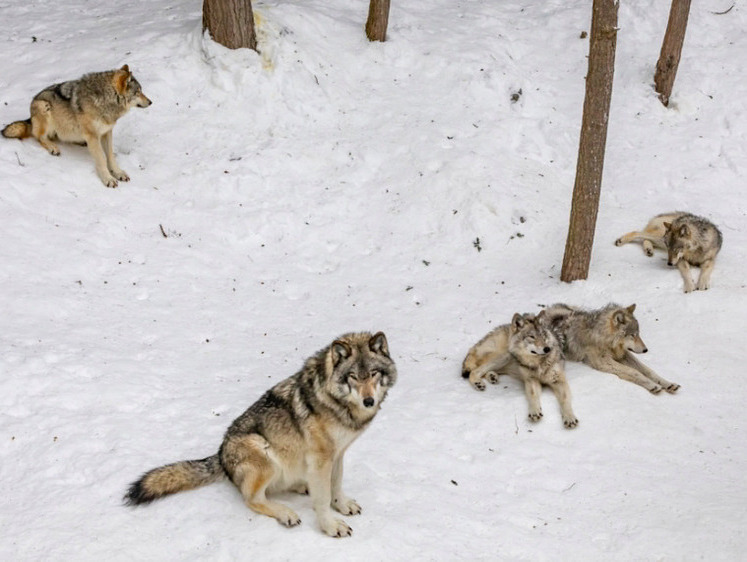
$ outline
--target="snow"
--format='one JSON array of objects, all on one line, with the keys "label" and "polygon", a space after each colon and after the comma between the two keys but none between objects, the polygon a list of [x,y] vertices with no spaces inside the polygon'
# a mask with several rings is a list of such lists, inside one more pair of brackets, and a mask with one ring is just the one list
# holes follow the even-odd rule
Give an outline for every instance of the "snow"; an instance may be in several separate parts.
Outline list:
[{"label": "snow", "polygon": [[[112,190],[101,185],[85,147],[62,145],[62,157],[53,159],[34,141],[0,140],[0,290],[3,294],[0,337],[0,482],[0,554],[4,560],[738,560],[746,548],[747,500],[743,370],[747,241],[743,180],[747,165],[747,11],[725,0],[694,4],[670,109],[660,105],[652,89],[653,73],[668,15],[668,2],[620,3],[615,80],[595,246],[589,280],[566,285],[558,280],[566,235],[582,110],[591,3],[587,1],[410,0],[392,3],[387,43],[368,44],[363,29],[368,3],[340,0],[254,1],[261,53],[226,50],[201,36],[201,2],[160,0],[120,2],[3,2],[0,32],[0,122],[27,118],[30,97],[49,84],[128,63],[154,104],[125,115],[114,131],[115,153],[132,180]],[[376,420],[346,455],[344,489],[364,507],[363,515],[348,518],[354,537],[335,541],[320,533],[308,497],[282,496],[304,521],[291,531],[247,509],[232,484],[217,484],[132,510],[120,502],[127,485],[150,467],[214,454],[227,425],[268,388],[296,371],[307,357],[344,332],[384,330],[401,376]],[[575,363],[566,366],[579,428],[565,430],[552,392],[543,392],[544,421],[530,424],[521,385],[509,379],[478,394],[459,375],[464,353],[493,326],[554,301],[596,308],[610,301],[636,305],[650,366],[683,386],[677,394],[651,395],[640,387]],[[615,248],[614,238],[671,209],[709,216],[722,229],[725,240],[709,291],[684,295],[679,273],[634,245]]]}]

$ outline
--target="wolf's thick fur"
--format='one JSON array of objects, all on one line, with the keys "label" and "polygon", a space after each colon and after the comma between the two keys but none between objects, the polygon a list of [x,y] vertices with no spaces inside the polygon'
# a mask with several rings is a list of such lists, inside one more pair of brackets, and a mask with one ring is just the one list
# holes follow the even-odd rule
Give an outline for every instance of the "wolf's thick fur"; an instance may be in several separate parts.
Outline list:
[{"label": "wolf's thick fur", "polygon": [[556,304],[544,310],[555,332],[561,340],[565,358],[570,361],[583,362],[595,369],[614,374],[623,379],[638,384],[656,395],[663,389],[673,394],[679,388],[679,384],[667,381],[634,357],[633,353],[646,353],[648,350],[639,333],[639,324],[634,315],[636,304],[626,307],[611,303],[597,310],[586,310],[563,304]]},{"label": "wolf's thick fur", "polygon": [[148,107],[152,103],[142,92],[141,86],[125,64],[121,69],[87,74],[77,80],[64,82],[47,87],[33,98],[30,108],[31,117],[24,121],[16,121],[6,126],[1,133],[4,137],[21,139],[33,136],[51,154],[56,156],[61,153],[53,141],[57,140],[87,145],[90,153],[94,159],[98,176],[107,187],[116,187],[118,181],[129,181],[129,177],[118,165],[113,153],[112,130],[117,120],[132,107]]},{"label": "wolf's thick fur", "polygon": [[[723,240],[722,234],[716,226],[705,218],[689,214],[684,214],[669,222],[664,223],[666,230],[664,237],[668,254],[668,265],[678,267],[684,282],[684,293],[690,293],[693,289],[706,290],[710,287],[710,279],[715,263],[715,259],[721,248]],[[700,267],[700,272],[696,287],[693,283],[690,270],[691,265]]]},{"label": "wolf's thick fur", "polygon": [[247,506],[256,512],[273,517],[287,527],[300,524],[299,516],[285,505],[266,499],[266,493],[290,490],[310,493],[321,530],[332,537],[350,536],[353,530],[342,520],[334,517],[331,508],[345,515],[359,514],[361,509],[357,502],[344,494],[341,487],[344,452],[374,418],[397,376],[396,367],[390,356],[386,337],[380,332],[373,336],[369,333],[347,333],[307,360],[299,372],[274,386],[231,424],[217,454],[201,460],[178,462],[151,470],[131,485],[125,497],[127,504],[142,504],[172,493],[197,487],[228,477],[239,489]]},{"label": "wolf's thick fur", "polygon": [[543,417],[540,400],[542,384],[550,386],[557,398],[560,405],[563,423],[566,428],[576,427],[578,421],[571,407],[571,393],[566,379],[560,343],[546,322],[545,312],[536,316],[529,314],[515,314],[511,323],[497,327],[470,349],[464,360],[462,368],[462,376],[469,379],[470,384],[477,390],[485,390],[484,377],[496,384],[499,375],[504,374],[510,375],[523,381],[529,406],[529,418],[533,421],[538,421]]},{"label": "wolf's thick fur", "polygon": [[[695,289],[704,290],[709,289],[711,273],[715,264],[715,259],[722,245],[722,234],[716,226],[705,218],[682,212],[673,212],[658,215],[651,219],[643,231],[633,231],[622,236],[614,242],[618,246],[632,242],[642,242],[646,255],[653,256],[655,247],[668,251],[668,265],[678,267],[684,282],[684,292],[689,293]],[[697,286],[693,284],[689,269],[691,265],[701,267]]]}]

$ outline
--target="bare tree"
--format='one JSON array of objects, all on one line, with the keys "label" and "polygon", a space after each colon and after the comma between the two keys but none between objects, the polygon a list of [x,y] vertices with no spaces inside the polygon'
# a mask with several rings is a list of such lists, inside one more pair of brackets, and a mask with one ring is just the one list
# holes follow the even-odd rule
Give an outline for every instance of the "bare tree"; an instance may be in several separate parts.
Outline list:
[{"label": "bare tree", "polygon": [[367,37],[371,41],[385,41],[388,24],[388,20],[390,5],[390,0],[370,0],[368,17],[365,28]]},{"label": "bare tree", "polygon": [[567,282],[587,278],[598,210],[614,71],[619,0],[593,0],[588,69],[576,174],[568,234],[560,279]]},{"label": "bare tree", "polygon": [[680,59],[687,25],[691,0],[672,0],[668,23],[654,77],[655,89],[663,105],[668,106]]},{"label": "bare tree", "polygon": [[257,48],[251,0],[203,0],[203,31],[207,28],[213,40],[231,49],[248,48],[255,50]]}]

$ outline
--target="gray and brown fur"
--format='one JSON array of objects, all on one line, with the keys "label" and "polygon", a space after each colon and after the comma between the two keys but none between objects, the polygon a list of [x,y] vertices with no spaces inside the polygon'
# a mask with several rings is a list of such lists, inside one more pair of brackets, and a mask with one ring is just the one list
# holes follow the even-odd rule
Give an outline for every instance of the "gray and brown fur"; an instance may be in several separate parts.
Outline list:
[{"label": "gray and brown fur", "polygon": [[679,388],[679,384],[667,381],[637,359],[634,354],[646,353],[648,349],[640,336],[639,324],[634,314],[636,304],[626,307],[612,303],[595,310],[587,310],[563,304],[556,304],[544,310],[550,323],[561,341],[565,358],[570,361],[582,362],[595,369],[614,374],[624,380],[633,382],[656,394],[664,390],[673,394]]},{"label": "gray and brown fur", "polygon": [[143,504],[169,494],[198,487],[228,477],[239,489],[247,506],[254,511],[274,518],[287,527],[300,524],[299,516],[288,507],[267,498],[267,493],[290,491],[309,492],[322,532],[334,537],[350,536],[353,530],[342,520],[333,516],[332,508],[344,515],[360,514],[361,506],[342,492],[343,457],[347,449],[374,418],[397,376],[396,366],[390,356],[386,337],[380,332],[374,335],[366,332],[345,334],[307,360],[299,372],[274,386],[231,424],[217,453],[202,460],[182,461],[151,470],[131,485],[125,497],[127,504]]},{"label": "gray and brown fur", "polygon": [[148,107],[152,103],[143,93],[140,85],[125,64],[121,69],[86,74],[79,79],[52,85],[39,92],[32,100],[30,108],[30,118],[24,121],[16,121],[6,126],[1,133],[4,137],[21,139],[33,137],[52,155],[57,156],[61,153],[54,140],[87,145],[95,163],[98,176],[107,187],[116,187],[119,181],[129,181],[129,176],[119,166],[113,153],[112,130],[117,121],[132,107]]},{"label": "gray and brown fur", "polygon": [[[615,244],[619,246],[631,242],[642,242],[646,255],[652,256],[656,247],[668,251],[668,265],[678,267],[684,282],[684,292],[689,293],[695,289],[706,290],[710,285],[710,279],[715,263],[715,259],[721,248],[723,239],[720,231],[713,223],[702,217],[683,212],[663,213],[654,217],[641,232],[635,231],[627,233],[616,240]],[[693,283],[690,272],[690,266],[697,266],[701,269],[697,285]]]},{"label": "gray and brown fur", "polygon": [[559,402],[563,423],[566,428],[576,427],[578,420],[572,410],[570,389],[565,376],[564,364],[560,343],[546,321],[545,312],[536,315],[514,313],[511,323],[495,328],[470,349],[463,362],[462,376],[468,379],[473,388],[482,391],[486,388],[484,378],[496,384],[499,375],[504,374],[512,376],[523,382],[529,406],[529,420],[538,421],[543,417],[540,400],[542,384],[550,386]]}]

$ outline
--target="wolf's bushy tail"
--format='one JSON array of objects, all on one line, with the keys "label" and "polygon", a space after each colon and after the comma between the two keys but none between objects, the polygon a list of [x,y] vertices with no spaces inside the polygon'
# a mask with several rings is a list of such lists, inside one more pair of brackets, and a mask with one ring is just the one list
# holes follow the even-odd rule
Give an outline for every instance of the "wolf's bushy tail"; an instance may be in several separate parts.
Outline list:
[{"label": "wolf's bushy tail", "polygon": [[189,490],[221,480],[225,477],[225,472],[220,462],[218,454],[202,459],[177,462],[148,471],[138,480],[132,483],[124,497],[126,505],[136,505],[149,503],[154,500],[173,493]]},{"label": "wolf's bushy tail", "polygon": [[22,139],[30,137],[32,128],[31,125],[31,118],[23,121],[16,121],[6,126],[1,133],[5,138],[15,138]]}]

